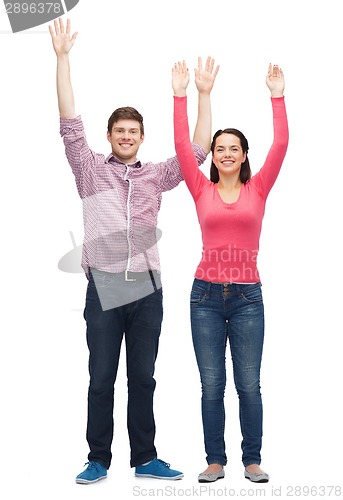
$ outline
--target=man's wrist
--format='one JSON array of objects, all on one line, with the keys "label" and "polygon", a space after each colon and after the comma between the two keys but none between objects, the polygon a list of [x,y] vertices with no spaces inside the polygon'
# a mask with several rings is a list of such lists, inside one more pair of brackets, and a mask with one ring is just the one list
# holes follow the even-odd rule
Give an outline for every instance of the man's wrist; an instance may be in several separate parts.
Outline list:
[{"label": "man's wrist", "polygon": [[199,92],[198,95],[198,100],[204,102],[210,101],[211,100],[210,93]]},{"label": "man's wrist", "polygon": [[62,62],[63,61],[68,61],[69,59],[69,53],[62,53],[57,55],[57,60]]}]

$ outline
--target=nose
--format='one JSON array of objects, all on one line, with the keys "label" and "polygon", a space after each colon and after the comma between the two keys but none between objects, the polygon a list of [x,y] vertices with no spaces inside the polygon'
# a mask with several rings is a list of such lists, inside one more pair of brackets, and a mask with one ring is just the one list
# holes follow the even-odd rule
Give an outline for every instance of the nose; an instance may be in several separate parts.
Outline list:
[{"label": "nose", "polygon": [[125,139],[129,139],[129,132],[130,131],[126,130],[124,132],[123,130],[122,137]]}]

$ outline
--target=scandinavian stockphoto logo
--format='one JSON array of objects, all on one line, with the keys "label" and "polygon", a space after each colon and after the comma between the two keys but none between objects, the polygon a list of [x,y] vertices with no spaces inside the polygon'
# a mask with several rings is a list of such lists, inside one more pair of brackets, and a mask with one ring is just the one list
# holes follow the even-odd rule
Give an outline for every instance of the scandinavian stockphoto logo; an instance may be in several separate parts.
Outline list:
[{"label": "scandinavian stockphoto logo", "polygon": [[8,1],[4,0],[5,7],[13,33],[15,33],[29,29],[51,21],[65,14],[75,7],[79,2],[79,0],[65,0],[43,1],[40,0],[34,1],[29,0],[25,1]]}]

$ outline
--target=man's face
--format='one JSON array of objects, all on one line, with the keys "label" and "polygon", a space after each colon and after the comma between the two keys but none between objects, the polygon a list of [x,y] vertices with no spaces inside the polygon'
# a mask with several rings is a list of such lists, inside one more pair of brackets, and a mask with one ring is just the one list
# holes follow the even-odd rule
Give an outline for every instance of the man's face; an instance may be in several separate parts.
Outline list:
[{"label": "man's face", "polygon": [[139,121],[122,119],[114,123],[112,129],[111,134],[107,131],[107,138],[111,145],[113,155],[125,164],[135,162],[137,158],[137,152],[145,137],[140,133],[140,126]]}]

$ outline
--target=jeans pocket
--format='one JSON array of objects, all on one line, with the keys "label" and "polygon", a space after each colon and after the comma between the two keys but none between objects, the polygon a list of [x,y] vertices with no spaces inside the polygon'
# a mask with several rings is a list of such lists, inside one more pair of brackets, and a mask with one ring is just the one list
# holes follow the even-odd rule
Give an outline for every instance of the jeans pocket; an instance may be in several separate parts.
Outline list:
[{"label": "jeans pocket", "polygon": [[206,300],[208,297],[208,291],[197,287],[193,287],[191,291],[190,297],[190,301],[191,305],[194,304],[199,304]]},{"label": "jeans pocket", "polygon": [[256,284],[256,285],[252,287],[248,286],[247,289],[242,292],[241,292],[240,296],[245,302],[250,304],[257,303],[262,303],[263,297],[262,299],[262,295],[261,284]]}]

